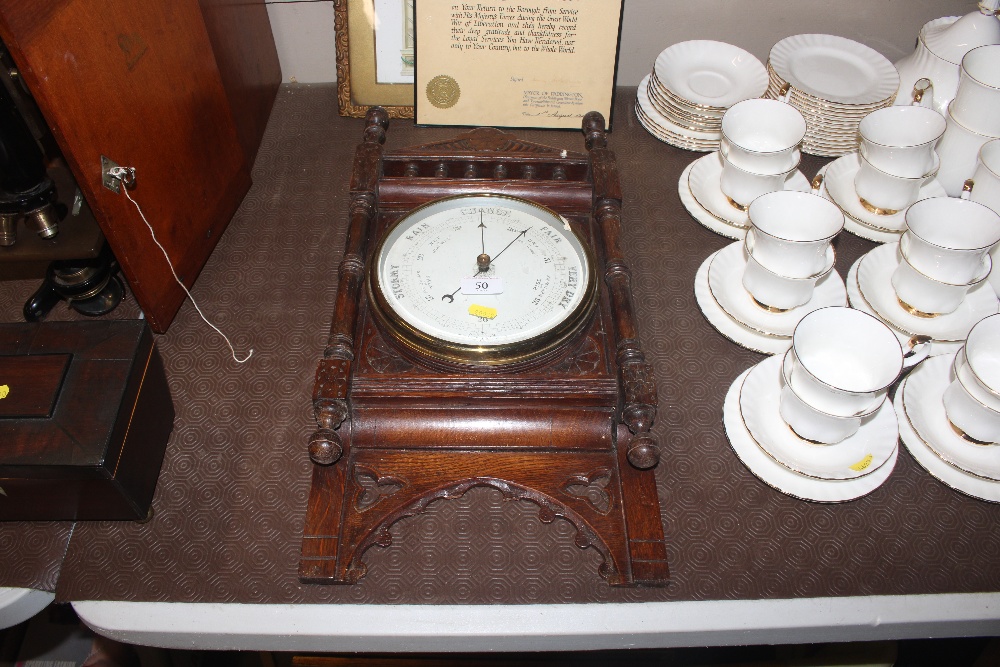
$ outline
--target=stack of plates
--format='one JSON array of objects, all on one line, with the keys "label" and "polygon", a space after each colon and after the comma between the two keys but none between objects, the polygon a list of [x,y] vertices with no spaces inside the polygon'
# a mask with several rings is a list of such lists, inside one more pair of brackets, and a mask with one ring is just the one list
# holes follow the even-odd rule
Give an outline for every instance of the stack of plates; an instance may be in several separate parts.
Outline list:
[{"label": "stack of plates", "polygon": [[769,82],[765,97],[782,100],[787,94],[787,101],[800,111],[808,125],[801,151],[814,155],[836,157],[856,151],[858,146],[858,126],[862,118],[873,111],[893,104],[899,85],[899,75],[891,62],[873,49],[852,40],[837,36],[821,34],[801,34],[782,39],[771,48],[767,65]]},{"label": "stack of plates", "polygon": [[709,40],[696,40],[678,43],[664,50],[656,59],[653,72],[640,83],[637,95],[636,112],[640,121],[648,131],[662,141],[684,149],[706,152],[716,150],[720,143],[722,118],[728,108],[739,101],[760,97],[767,88],[767,75],[763,65],[753,55],[733,45]]}]

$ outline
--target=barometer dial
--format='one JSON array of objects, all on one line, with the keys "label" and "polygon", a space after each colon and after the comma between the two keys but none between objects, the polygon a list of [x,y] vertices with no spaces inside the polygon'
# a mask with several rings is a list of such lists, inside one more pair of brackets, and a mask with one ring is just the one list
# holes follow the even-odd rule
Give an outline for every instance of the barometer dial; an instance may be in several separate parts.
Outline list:
[{"label": "barometer dial", "polygon": [[374,316],[408,347],[441,359],[465,363],[494,365],[522,361],[541,356],[581,329],[593,311],[596,300],[595,264],[587,246],[579,239],[565,219],[548,209],[523,199],[499,195],[464,195],[437,200],[413,210],[390,228],[376,248],[369,276],[369,289]]}]

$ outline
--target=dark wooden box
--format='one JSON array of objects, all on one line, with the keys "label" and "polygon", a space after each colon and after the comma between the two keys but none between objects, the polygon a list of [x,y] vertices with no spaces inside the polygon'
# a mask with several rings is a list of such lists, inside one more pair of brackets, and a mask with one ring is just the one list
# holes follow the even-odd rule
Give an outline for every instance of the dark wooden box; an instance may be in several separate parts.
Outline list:
[{"label": "dark wooden box", "polygon": [[134,520],[146,518],[173,422],[174,410],[161,359],[145,321],[56,322],[35,324],[0,324],[0,520]]}]

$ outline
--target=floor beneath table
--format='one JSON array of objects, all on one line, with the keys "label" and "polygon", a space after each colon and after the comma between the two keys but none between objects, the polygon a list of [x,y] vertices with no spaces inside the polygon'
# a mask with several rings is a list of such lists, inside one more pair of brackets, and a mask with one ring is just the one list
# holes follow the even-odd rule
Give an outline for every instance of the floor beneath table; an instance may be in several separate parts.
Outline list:
[{"label": "floor beneath table", "polygon": [[[992,667],[1000,663],[1000,639],[963,638],[959,639],[919,640],[856,643],[694,648],[635,651],[603,651],[580,653],[473,654],[397,655],[360,656],[356,654],[298,656],[286,653],[178,651],[104,644],[100,653],[109,658],[98,667],[290,667],[460,667],[466,665],[481,665],[485,667],[523,667],[561,665],[577,667],[620,665],[662,665],[672,667],[835,667],[846,666],[889,667]],[[0,631],[0,667],[81,667],[93,650],[93,635],[78,622],[68,606],[55,605],[19,626]]]}]

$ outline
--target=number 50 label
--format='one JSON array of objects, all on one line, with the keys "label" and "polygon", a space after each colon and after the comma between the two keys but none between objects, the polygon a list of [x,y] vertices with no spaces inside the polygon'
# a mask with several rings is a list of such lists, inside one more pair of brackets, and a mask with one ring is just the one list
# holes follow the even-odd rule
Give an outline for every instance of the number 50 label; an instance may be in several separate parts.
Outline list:
[{"label": "number 50 label", "polygon": [[499,294],[503,292],[503,278],[495,277],[488,278],[484,277],[470,277],[468,278],[463,278],[461,286],[461,293],[468,295],[486,295]]}]

